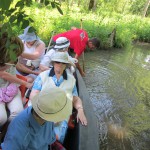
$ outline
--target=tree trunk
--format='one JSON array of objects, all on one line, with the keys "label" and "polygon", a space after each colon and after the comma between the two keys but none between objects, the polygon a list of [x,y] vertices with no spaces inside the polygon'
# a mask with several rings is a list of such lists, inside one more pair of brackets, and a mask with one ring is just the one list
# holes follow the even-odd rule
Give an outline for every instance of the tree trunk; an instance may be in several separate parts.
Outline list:
[{"label": "tree trunk", "polygon": [[73,0],[70,2],[70,6],[73,6],[74,2],[74,0]]},{"label": "tree trunk", "polygon": [[94,11],[95,11],[97,7],[97,0],[94,0],[93,12]]},{"label": "tree trunk", "polygon": [[80,6],[81,0],[78,0],[78,6]]},{"label": "tree trunk", "polygon": [[94,6],[94,0],[90,0],[89,5],[89,10],[92,10]]},{"label": "tree trunk", "polygon": [[145,2],[144,10],[142,16],[143,17],[145,17],[149,6],[150,4],[150,0],[147,0],[146,4]]}]

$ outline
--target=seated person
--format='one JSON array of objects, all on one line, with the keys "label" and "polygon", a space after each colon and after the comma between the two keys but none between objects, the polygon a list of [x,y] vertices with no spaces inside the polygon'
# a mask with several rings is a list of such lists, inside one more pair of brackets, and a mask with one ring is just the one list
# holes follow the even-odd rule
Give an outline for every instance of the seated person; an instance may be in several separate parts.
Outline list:
[{"label": "seated person", "polygon": [[[77,121],[79,121],[79,119],[81,123],[86,126],[87,124],[87,120],[84,113],[81,99],[78,96],[76,85],[76,81],[73,75],[67,72],[66,69],[68,67],[71,65],[75,66],[74,65],[71,61],[69,61],[67,53],[63,52],[58,52],[53,55],[52,60],[53,68],[50,69],[40,73],[38,77],[35,79],[33,87],[30,95],[30,99],[31,99],[41,91],[43,91],[47,89],[58,87],[66,92],[67,96],[70,100],[77,111]],[[63,122],[60,123],[55,125],[55,126],[57,129],[54,131],[58,131],[57,133],[58,139],[62,144],[63,142],[68,125],[67,123],[69,118],[65,118]],[[64,130],[66,130],[60,133],[58,132],[63,130]],[[60,129],[62,128],[62,130]],[[59,130],[57,130],[58,128]],[[63,136],[62,134],[63,132]],[[72,110],[72,107],[71,108]]]},{"label": "seated person", "polygon": [[20,74],[27,77],[28,81],[29,82],[33,82],[33,81],[39,73],[38,69],[40,62],[44,55],[45,51],[45,46],[44,42],[39,39],[39,38],[35,33],[32,27],[28,26],[28,27],[24,29],[24,34],[19,36],[21,38],[24,45],[24,51],[18,59],[18,62],[16,67],[17,69],[17,74]]},{"label": "seated person", "polygon": [[[56,43],[54,47],[54,48],[51,49],[46,53],[41,61],[40,66],[39,65],[40,71],[50,70],[48,69],[53,67],[51,61],[53,54],[55,54],[57,52],[67,52],[69,59],[75,63],[77,63],[77,60],[73,58],[70,56],[69,56],[68,52],[68,48],[70,44],[69,40],[67,38],[63,37],[59,37],[56,41]],[[72,68],[71,68],[72,70],[74,69]]]},{"label": "seated person", "polygon": [[2,146],[2,150],[48,150],[49,145],[50,145],[56,141],[56,139],[54,131],[54,123],[60,122],[65,119],[69,117],[72,111],[71,106],[72,108],[72,103],[68,97],[67,99],[66,93],[61,89],[57,87],[49,88],[44,90],[40,92],[35,96],[31,99],[32,105],[21,112],[10,124],[7,131],[4,141],[1,145]]},{"label": "seated person", "polygon": [[[23,106],[20,92],[18,88],[19,84],[21,85],[25,85],[27,88],[31,88],[32,84],[21,80],[16,77],[16,72],[15,61],[10,58],[10,53],[9,55],[8,50],[6,44],[9,39],[10,43],[9,47],[10,46],[15,44],[17,47],[13,49],[12,50],[15,55],[16,53],[16,59],[23,51],[23,44],[21,40],[17,37],[8,37],[8,33],[6,32],[4,33],[2,33],[2,35],[0,38],[0,49],[1,53],[0,58],[0,127],[2,127],[8,120],[8,122],[12,120],[15,117],[23,110]],[[9,117],[8,119],[6,107],[8,109],[10,113]]]}]

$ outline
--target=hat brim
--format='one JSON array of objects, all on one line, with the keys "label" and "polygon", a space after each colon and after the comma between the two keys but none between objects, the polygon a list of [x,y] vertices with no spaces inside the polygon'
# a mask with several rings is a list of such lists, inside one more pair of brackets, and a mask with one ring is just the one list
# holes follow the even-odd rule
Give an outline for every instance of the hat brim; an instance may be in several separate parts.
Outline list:
[{"label": "hat brim", "polygon": [[32,100],[31,99],[32,106],[35,112],[43,119],[47,121],[55,122],[59,122],[69,118],[70,114],[71,116],[72,110],[73,105],[72,107],[72,101],[67,98],[67,100],[66,104],[61,111],[55,113],[49,114],[44,113],[39,109],[38,105],[38,101],[39,93],[35,96],[34,96]]},{"label": "hat brim", "polygon": [[57,50],[62,49],[69,47],[70,46],[70,42],[64,45],[59,46],[57,45],[54,46],[54,49],[59,49]]},{"label": "hat brim", "polygon": [[30,36],[32,35],[26,35],[22,34],[18,36],[20,37],[19,38],[24,41],[28,42],[37,40],[41,40],[40,39],[38,36],[34,35]]},{"label": "hat brim", "polygon": [[67,62],[61,59],[52,59],[51,61],[53,62],[51,63],[56,62],[66,63],[67,65],[76,67],[76,66],[73,62],[69,61],[67,61]]}]

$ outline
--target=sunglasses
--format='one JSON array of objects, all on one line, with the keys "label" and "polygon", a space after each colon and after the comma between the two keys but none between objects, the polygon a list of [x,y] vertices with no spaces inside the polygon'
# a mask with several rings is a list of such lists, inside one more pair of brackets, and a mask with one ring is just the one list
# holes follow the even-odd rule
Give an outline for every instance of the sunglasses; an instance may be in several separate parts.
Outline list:
[{"label": "sunglasses", "polygon": [[66,65],[68,63],[66,63],[55,61],[55,63],[60,64],[60,63]]}]

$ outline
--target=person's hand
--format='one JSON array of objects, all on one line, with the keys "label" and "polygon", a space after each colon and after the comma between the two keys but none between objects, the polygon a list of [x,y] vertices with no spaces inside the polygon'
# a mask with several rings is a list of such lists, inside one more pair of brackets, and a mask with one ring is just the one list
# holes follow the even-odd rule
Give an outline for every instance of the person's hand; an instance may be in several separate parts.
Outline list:
[{"label": "person's hand", "polygon": [[31,89],[33,85],[33,83],[31,83],[27,82],[26,87],[29,89]]},{"label": "person's hand", "polygon": [[77,116],[77,122],[79,122],[80,121],[82,125],[87,126],[87,120],[83,110],[83,108],[80,108],[76,111],[78,111]]},{"label": "person's hand", "polygon": [[42,72],[40,71],[33,71],[33,74],[38,75]]},{"label": "person's hand", "polygon": [[69,57],[69,61],[70,61],[75,64],[76,63],[78,63],[78,60],[75,58]]}]

